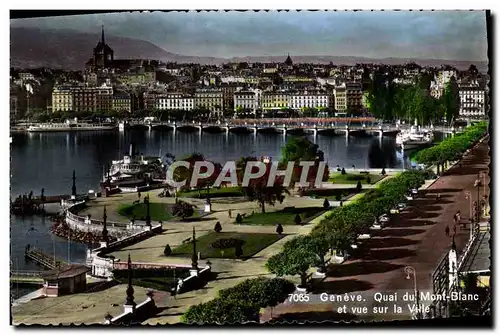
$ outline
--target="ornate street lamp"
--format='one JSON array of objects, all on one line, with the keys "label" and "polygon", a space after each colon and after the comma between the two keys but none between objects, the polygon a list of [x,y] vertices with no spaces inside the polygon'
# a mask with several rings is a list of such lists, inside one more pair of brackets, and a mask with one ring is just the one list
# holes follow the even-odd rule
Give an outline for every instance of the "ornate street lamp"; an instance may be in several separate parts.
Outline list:
[{"label": "ornate street lamp", "polygon": [[417,285],[416,271],[414,267],[410,266],[406,266],[404,269],[405,274],[407,275],[406,278],[407,279],[409,280],[410,279],[410,275],[413,275],[414,283],[414,288],[415,300],[417,307],[416,319],[420,319],[420,312],[419,299]]}]

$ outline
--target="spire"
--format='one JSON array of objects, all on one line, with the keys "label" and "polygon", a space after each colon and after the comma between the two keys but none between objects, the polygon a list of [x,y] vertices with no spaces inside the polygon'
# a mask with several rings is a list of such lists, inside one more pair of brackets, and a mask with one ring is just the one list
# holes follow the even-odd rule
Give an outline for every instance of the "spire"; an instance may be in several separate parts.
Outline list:
[{"label": "spire", "polygon": [[132,286],[132,277],[131,260],[130,253],[128,256],[128,261],[127,265],[128,269],[128,286],[126,292],[127,295],[125,305],[131,306],[135,306],[136,305],[135,303],[133,293],[134,295],[134,290]]},{"label": "spire", "polygon": [[102,25],[102,29],[101,40],[102,44],[105,45],[105,38],[104,29],[104,25]]},{"label": "spire", "polygon": [[195,231],[195,227],[193,227],[193,235],[192,240],[193,246],[192,263],[192,269],[194,270],[198,270],[198,260],[196,248],[196,240]]}]

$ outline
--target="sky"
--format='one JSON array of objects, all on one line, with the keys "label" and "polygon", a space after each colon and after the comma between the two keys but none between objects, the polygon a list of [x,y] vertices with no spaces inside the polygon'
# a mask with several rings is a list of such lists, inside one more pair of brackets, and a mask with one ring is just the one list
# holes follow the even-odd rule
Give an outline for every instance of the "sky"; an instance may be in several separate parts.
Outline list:
[{"label": "sky", "polygon": [[399,11],[372,12],[368,11],[275,12],[262,12],[152,12],[114,13],[11,20],[11,27],[29,27],[43,29],[69,29],[98,34],[103,24],[107,34],[146,40],[170,52],[184,55],[220,57],[224,58],[250,56],[281,56],[285,55],[344,56],[383,58],[387,57],[479,61],[487,61],[486,19],[484,11]]}]

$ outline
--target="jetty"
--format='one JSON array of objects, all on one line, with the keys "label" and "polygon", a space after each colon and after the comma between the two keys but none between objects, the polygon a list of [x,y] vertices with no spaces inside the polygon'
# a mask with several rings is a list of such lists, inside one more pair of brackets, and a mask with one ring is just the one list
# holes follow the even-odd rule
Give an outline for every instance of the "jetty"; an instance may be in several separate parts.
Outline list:
[{"label": "jetty", "polygon": [[51,255],[39,249],[27,246],[25,250],[25,258],[47,269],[51,270],[60,268],[68,263],[64,261],[57,258],[53,255]]}]

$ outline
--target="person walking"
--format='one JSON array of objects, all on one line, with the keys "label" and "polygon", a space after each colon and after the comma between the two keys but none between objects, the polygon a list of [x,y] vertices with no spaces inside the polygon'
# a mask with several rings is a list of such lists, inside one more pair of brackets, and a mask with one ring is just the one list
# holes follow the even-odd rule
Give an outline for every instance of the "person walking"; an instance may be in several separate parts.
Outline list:
[{"label": "person walking", "polygon": [[450,235],[450,231],[449,226],[446,226],[445,231],[446,238],[447,236],[449,239]]}]

